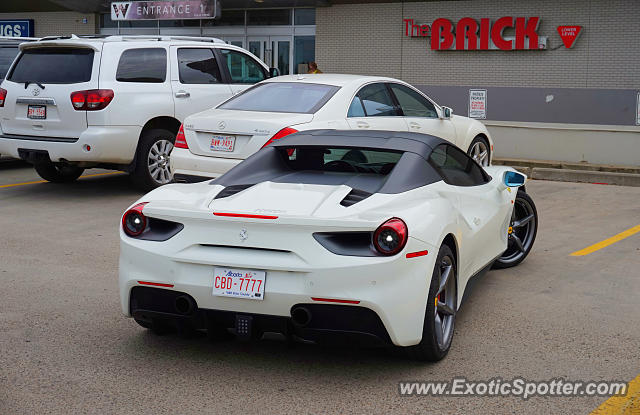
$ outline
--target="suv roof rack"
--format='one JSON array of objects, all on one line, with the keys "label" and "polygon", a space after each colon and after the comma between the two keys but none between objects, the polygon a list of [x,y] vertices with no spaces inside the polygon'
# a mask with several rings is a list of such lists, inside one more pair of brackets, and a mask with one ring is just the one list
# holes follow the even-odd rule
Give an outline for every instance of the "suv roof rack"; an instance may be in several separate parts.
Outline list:
[{"label": "suv roof rack", "polygon": [[42,41],[53,40],[82,39],[92,40],[90,39],[109,41],[125,41],[144,40],[167,41],[175,40],[182,41],[190,41],[214,43],[227,43],[223,40],[218,38],[212,37],[187,36],[173,35],[108,35],[100,34],[82,35],[70,34],[72,35],[52,36],[48,36],[38,39],[33,39]]}]

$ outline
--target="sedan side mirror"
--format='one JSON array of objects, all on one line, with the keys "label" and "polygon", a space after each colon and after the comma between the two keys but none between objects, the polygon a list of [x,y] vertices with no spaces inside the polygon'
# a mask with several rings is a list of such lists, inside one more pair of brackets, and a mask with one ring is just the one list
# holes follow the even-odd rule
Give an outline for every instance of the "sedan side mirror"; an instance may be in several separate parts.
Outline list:
[{"label": "sedan side mirror", "polygon": [[269,68],[269,77],[271,78],[275,77],[280,76],[280,72],[278,68],[272,67],[273,68]]},{"label": "sedan side mirror", "polygon": [[523,174],[513,171],[505,171],[503,178],[504,185],[507,187],[519,187],[524,185],[526,178]]},{"label": "sedan side mirror", "polygon": [[441,108],[442,114],[441,119],[450,119],[453,112],[451,108],[444,106]]}]

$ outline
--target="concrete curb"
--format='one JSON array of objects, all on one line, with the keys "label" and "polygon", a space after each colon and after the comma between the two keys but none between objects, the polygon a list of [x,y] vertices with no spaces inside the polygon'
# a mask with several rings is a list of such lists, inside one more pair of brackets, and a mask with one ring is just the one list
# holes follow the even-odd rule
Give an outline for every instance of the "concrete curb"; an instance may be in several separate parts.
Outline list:
[{"label": "concrete curb", "polygon": [[529,176],[534,179],[560,181],[588,183],[628,186],[640,187],[640,174],[596,171],[580,170],[558,169],[538,167],[530,168],[531,172]]}]

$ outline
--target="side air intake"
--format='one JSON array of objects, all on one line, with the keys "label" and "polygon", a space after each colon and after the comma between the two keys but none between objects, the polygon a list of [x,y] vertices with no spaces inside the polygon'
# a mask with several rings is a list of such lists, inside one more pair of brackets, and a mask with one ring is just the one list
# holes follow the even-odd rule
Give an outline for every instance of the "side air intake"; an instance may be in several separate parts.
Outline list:
[{"label": "side air intake", "polygon": [[228,197],[238,193],[254,185],[252,184],[245,184],[241,185],[234,185],[228,186],[226,187],[217,194],[214,199],[216,199]]},{"label": "side air intake", "polygon": [[373,194],[371,193],[356,189],[352,189],[345,197],[340,203],[343,206],[347,207],[359,202],[367,198]]}]

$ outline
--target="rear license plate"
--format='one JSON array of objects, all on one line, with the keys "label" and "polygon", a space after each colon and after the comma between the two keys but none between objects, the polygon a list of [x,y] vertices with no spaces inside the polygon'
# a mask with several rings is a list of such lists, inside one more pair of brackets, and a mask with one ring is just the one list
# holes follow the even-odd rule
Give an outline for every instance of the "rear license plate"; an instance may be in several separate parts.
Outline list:
[{"label": "rear license plate", "polygon": [[211,140],[210,147],[210,151],[220,151],[231,152],[234,150],[235,140],[235,136],[224,136],[214,135]]},{"label": "rear license plate", "polygon": [[34,105],[29,105],[28,108],[27,117],[30,119],[46,119],[46,106]]},{"label": "rear license plate", "polygon": [[260,271],[225,268],[215,268],[214,273],[213,290],[212,294],[215,296],[221,296],[232,297],[255,300],[264,300],[264,289],[266,277],[266,271]]}]

